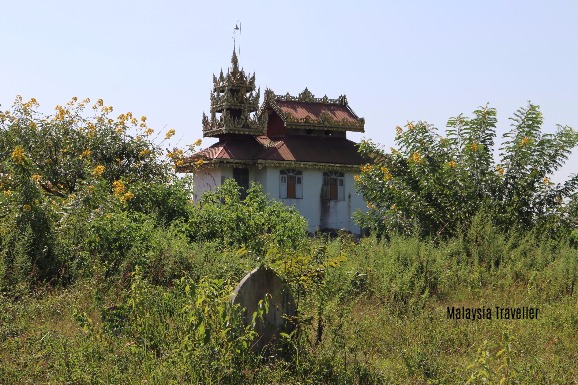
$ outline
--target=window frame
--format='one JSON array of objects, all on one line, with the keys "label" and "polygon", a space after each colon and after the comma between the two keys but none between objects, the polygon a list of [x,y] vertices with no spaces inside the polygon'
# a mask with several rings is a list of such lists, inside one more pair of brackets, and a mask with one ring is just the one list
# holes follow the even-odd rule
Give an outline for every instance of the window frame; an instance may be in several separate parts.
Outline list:
[{"label": "window frame", "polygon": [[331,171],[329,172],[323,172],[322,187],[322,199],[332,201],[345,201],[345,190],[344,173],[336,171]]},{"label": "window frame", "polygon": [[303,173],[301,170],[291,169],[282,169],[279,173],[280,178],[279,181],[279,199],[303,199]]}]

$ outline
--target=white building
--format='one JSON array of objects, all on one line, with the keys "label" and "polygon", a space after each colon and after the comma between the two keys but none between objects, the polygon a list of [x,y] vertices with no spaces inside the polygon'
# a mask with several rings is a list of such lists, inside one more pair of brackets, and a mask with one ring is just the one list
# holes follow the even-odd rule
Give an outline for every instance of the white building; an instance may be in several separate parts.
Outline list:
[{"label": "white building", "polygon": [[364,119],[357,116],[348,105],[346,97],[342,96],[337,99],[316,98],[306,89],[296,97],[285,95],[276,95],[270,90],[266,90],[263,104],[259,106],[260,91],[255,92],[255,75],[249,76],[239,69],[237,56],[233,51],[232,66],[226,75],[214,76],[214,88],[211,95],[211,117],[203,116],[203,137],[218,137],[219,142],[187,159],[179,168],[178,172],[193,172],[195,200],[204,192],[215,189],[227,178],[233,178],[245,190],[252,181],[260,183],[266,194],[289,205],[294,205],[308,221],[310,231],[332,231],[342,229],[360,235],[360,229],[352,220],[353,211],[366,209],[365,201],[355,190],[353,178],[361,165],[367,162],[358,152],[355,143],[346,138],[346,131],[364,132]]}]

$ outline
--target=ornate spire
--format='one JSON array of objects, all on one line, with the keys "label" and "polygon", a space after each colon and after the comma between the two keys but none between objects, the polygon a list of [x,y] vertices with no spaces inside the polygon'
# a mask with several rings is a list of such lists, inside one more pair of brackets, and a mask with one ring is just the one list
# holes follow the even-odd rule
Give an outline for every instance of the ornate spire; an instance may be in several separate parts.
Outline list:
[{"label": "ornate spire", "polygon": [[255,75],[246,75],[243,69],[239,68],[238,58],[234,48],[230,67],[225,76],[221,70],[219,77],[213,76],[214,87],[211,93],[211,112],[210,117],[203,114],[203,136],[217,137],[226,134],[262,135],[266,133],[267,116],[255,117],[255,112],[259,108],[260,90],[256,91],[255,82]]},{"label": "ornate spire", "polygon": [[231,72],[235,74],[239,72],[239,67],[238,58],[234,48],[233,53],[231,60],[231,66],[232,64],[231,71]]}]

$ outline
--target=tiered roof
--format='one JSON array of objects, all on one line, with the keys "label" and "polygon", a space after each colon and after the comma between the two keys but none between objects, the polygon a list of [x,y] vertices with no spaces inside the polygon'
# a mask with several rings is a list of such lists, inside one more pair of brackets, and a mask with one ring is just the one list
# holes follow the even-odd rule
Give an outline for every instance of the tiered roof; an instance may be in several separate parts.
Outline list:
[{"label": "tiered roof", "polygon": [[265,101],[258,113],[262,116],[267,109],[272,109],[283,120],[285,127],[289,129],[300,128],[315,130],[345,131],[364,132],[364,119],[357,116],[349,106],[345,94],[336,99],[331,99],[326,96],[317,99],[306,87],[305,90],[296,97],[289,94],[283,95],[275,95],[272,90],[265,91]]},{"label": "tiered roof", "polygon": [[198,164],[202,163],[202,167],[232,166],[251,167],[273,166],[303,168],[348,169],[354,170],[368,161],[358,153],[356,144],[345,137],[345,131],[364,132],[364,119],[357,116],[349,106],[345,94],[334,100],[327,97],[316,98],[307,88],[297,96],[285,95],[277,95],[271,90],[266,90],[264,103],[259,107],[260,92],[255,90],[255,75],[247,76],[239,67],[237,55],[234,50],[231,61],[232,65],[225,76],[221,70],[219,77],[213,76],[213,89],[211,93],[211,118],[203,114],[203,136],[219,137],[219,142],[195,154],[178,167],[178,172],[193,172]]},{"label": "tiered roof", "polygon": [[239,69],[238,59],[234,49],[231,61],[231,67],[224,76],[222,69],[218,78],[213,74],[213,89],[210,96],[211,104],[211,110],[210,117],[204,114],[202,120],[204,137],[219,137],[225,134],[263,135],[266,130],[266,116],[255,117],[254,113],[259,109],[260,90],[255,91],[255,75],[246,75],[243,69]]},{"label": "tiered roof", "polygon": [[256,167],[270,166],[277,167],[312,168],[318,168],[352,170],[357,170],[360,165],[368,161],[358,153],[355,143],[345,138],[326,136],[316,136],[290,135],[276,141],[266,136],[249,136],[225,139],[197,153],[192,157],[186,160],[183,165],[179,167],[179,172],[189,172],[193,170],[195,163],[202,158],[204,167],[235,166],[233,165]]}]

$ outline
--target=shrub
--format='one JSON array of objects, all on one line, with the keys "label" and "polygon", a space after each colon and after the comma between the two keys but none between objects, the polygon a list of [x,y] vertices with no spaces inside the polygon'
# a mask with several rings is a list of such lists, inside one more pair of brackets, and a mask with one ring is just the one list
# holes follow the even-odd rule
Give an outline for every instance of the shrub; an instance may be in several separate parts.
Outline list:
[{"label": "shrub", "polygon": [[194,242],[220,241],[224,247],[234,246],[238,248],[244,247],[258,254],[263,254],[269,242],[282,248],[295,250],[305,243],[307,231],[307,222],[296,209],[286,206],[280,202],[267,198],[262,192],[260,185],[252,184],[245,199],[241,199],[239,187],[234,180],[228,179],[217,191],[204,193],[199,203],[191,210],[187,225],[189,238]]}]

